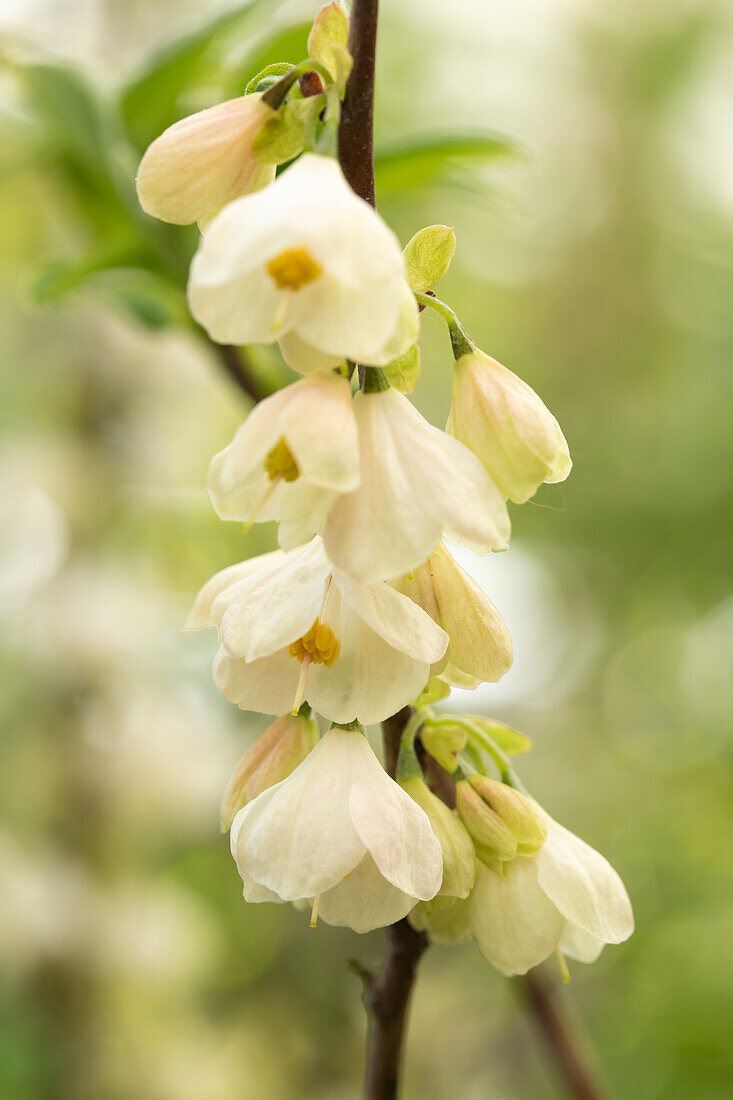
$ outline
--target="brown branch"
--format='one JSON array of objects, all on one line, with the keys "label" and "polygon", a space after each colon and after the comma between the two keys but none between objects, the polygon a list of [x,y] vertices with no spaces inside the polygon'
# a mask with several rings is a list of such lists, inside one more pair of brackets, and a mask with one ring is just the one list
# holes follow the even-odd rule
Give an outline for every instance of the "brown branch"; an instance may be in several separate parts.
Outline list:
[{"label": "brown branch", "polygon": [[569,1095],[578,1100],[608,1100],[609,1093],[599,1078],[598,1068],[594,1065],[593,1050],[582,1050],[590,1045],[573,1025],[563,1001],[562,990],[554,989],[544,973],[539,967],[527,973],[521,981],[520,987],[534,1017],[548,1050],[565,1082]]},{"label": "brown branch", "polygon": [[342,109],[339,137],[339,159],[346,178],[355,192],[375,207],[373,136],[373,119],[378,0],[354,0],[351,11],[348,47],[353,59],[353,67],[346,88]]}]

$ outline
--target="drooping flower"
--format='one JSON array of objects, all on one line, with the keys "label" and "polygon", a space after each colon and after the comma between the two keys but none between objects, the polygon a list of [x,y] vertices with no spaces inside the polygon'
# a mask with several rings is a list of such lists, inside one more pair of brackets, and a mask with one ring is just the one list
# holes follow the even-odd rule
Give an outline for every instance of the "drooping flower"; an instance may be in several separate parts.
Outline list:
[{"label": "drooping flower", "polygon": [[229,829],[237,812],[264,791],[287,777],[307,756],[317,744],[319,736],[318,725],[305,705],[297,715],[287,715],[276,720],[252,744],[237,765],[232,775],[221,803],[220,821],[223,833]]},{"label": "drooping flower", "polygon": [[223,343],[268,343],[280,339],[289,357],[317,353],[324,357],[316,370],[345,358],[368,364],[386,364],[414,343],[418,330],[417,307],[407,287],[404,262],[398,240],[374,210],[351,190],[334,158],[307,153],[264,190],[231,203],[212,221],[193,260],[189,281],[189,302],[192,313],[214,340]]},{"label": "drooping flower", "polygon": [[543,482],[561,482],[568,476],[572,465],[566,440],[556,420],[533,390],[513,373],[483,352],[475,349],[461,356],[455,364],[452,403],[446,430],[463,443],[479,458],[505,498],[521,504],[529,499]]},{"label": "drooping flower", "polygon": [[286,549],[302,543],[319,531],[339,494],[353,490],[360,479],[357,427],[353,412],[350,386],[346,379],[333,374],[320,374],[285,387],[257,405],[237,432],[231,444],[213,458],[209,472],[208,489],[214,507],[221,518],[249,523],[255,520],[280,520],[279,541]]},{"label": "drooping flower", "polygon": [[440,898],[466,898],[474,885],[476,860],[473,841],[457,814],[435,795],[431,791],[421,776],[415,775],[399,780],[400,785],[425,812],[430,822],[431,827],[441,846],[443,861],[443,875],[440,888],[433,900]]},{"label": "drooping flower", "polygon": [[431,898],[440,887],[442,874],[441,849],[424,811],[386,774],[361,732],[332,728],[290,777],[264,792],[237,813],[231,832],[231,846],[243,883],[246,901],[308,901],[316,915],[331,925],[344,925],[362,933],[404,918],[417,901]]},{"label": "drooping flower", "polygon": [[625,941],[633,932],[633,916],[627,893],[619,876],[603,856],[555,821],[534,802],[535,810],[547,831],[547,840],[534,855],[519,855],[509,863],[502,876],[481,863],[470,902],[469,917],[471,931],[485,957],[504,974],[522,974],[558,950],[579,961],[592,963],[605,945]]},{"label": "drooping flower", "polygon": [[510,669],[512,661],[512,642],[506,626],[498,612],[479,586],[456,562],[441,541],[425,563],[416,567],[412,572],[393,582],[392,586],[418,603],[449,635],[450,643],[443,662],[433,669],[433,674],[440,674],[450,683],[457,681],[456,672],[472,678],[477,682],[496,682]]},{"label": "drooping flower", "polygon": [[172,125],[149,146],[140,164],[136,181],[139,203],[147,213],[164,221],[182,225],[205,220],[235,198],[262,188],[274,180],[275,166],[256,160],[252,147],[255,138],[273,112],[259,94],[249,94],[230,100],[187,117]]},{"label": "drooping flower", "polygon": [[335,570],[326,556],[322,540],[317,537],[304,546],[288,552],[276,551],[225,569],[213,577],[198,595],[187,624],[188,629],[217,624],[221,646],[214,665],[214,679],[224,696],[242,708],[280,715],[304,700],[331,721],[348,722],[357,719],[366,724],[381,721],[414,699],[426,683],[430,665],[441,659],[449,639],[421,608],[385,584],[364,585]]},{"label": "drooping flower", "polygon": [[[429,424],[403,395],[388,387],[369,393],[368,388],[354,397],[354,410],[358,427],[362,482],[356,490],[339,498],[329,515],[323,533],[327,554],[338,568],[365,582],[396,578],[428,560],[443,534],[481,553],[506,548],[511,528],[504,500],[476,457],[455,439]],[[378,372],[369,372],[368,378],[377,375],[377,386],[383,385]]]}]

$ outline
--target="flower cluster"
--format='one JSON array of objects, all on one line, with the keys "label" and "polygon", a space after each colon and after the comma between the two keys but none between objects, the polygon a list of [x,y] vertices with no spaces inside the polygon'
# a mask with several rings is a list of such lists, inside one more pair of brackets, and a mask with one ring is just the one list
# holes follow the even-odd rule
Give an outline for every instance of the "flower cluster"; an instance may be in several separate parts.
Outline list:
[{"label": "flower cluster", "polygon": [[[156,140],[143,158],[137,183],[145,210],[170,222],[199,222],[203,234],[189,273],[190,312],[215,342],[231,344],[278,344],[285,362],[303,377],[259,403],[209,468],[208,491],[219,517],[242,524],[276,520],[280,549],[220,571],[199,592],[187,626],[215,626],[220,636],[213,677],[223,695],[243,708],[275,715],[276,720],[241,760],[224,797],[221,814],[248,900],[303,903],[326,922],[365,931],[406,917],[438,939],[458,939],[470,930],[487,958],[507,974],[521,972],[557,948],[585,960],[632,930],[628,900],[618,877],[598,854],[553,822],[514,782],[502,751],[480,722],[434,716],[428,705],[455,685],[497,681],[511,667],[511,640],[498,611],[452,558],[442,536],[482,554],[506,549],[511,531],[506,501],[522,503],[544,482],[561,481],[571,470],[567,444],[555,419],[528,385],[473,345],[454,313],[431,292],[452,259],[453,230],[438,225],[419,232],[404,250],[377,212],[351,190],[334,155],[341,96],[350,67],[345,13],[330,3],[316,17],[306,62],[261,73],[244,96],[181,121]],[[447,321],[455,360],[451,412],[445,432],[427,422],[407,397],[419,371],[419,312],[428,305]],[[406,731],[395,780],[381,766],[362,730],[412,704],[416,709]],[[455,778],[455,811],[430,791],[414,751],[418,730],[425,753]],[[332,724],[320,739],[313,710]],[[499,779],[489,777],[486,754],[499,765]]]}]

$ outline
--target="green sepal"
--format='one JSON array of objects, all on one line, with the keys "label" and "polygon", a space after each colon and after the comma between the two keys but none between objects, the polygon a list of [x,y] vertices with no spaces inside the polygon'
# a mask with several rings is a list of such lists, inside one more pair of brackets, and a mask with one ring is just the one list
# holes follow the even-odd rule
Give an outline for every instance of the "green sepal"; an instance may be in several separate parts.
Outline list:
[{"label": "green sepal", "polygon": [[340,92],[343,92],[352,68],[353,62],[347,46],[348,36],[348,19],[345,11],[340,3],[331,3],[324,6],[317,14],[308,39],[308,56],[324,65],[332,77]]},{"label": "green sepal", "polygon": [[267,163],[281,164],[291,160],[307,147],[312,146],[319,116],[326,98],[322,95],[288,101],[266,122],[259,132],[253,144],[253,150],[258,160]]}]

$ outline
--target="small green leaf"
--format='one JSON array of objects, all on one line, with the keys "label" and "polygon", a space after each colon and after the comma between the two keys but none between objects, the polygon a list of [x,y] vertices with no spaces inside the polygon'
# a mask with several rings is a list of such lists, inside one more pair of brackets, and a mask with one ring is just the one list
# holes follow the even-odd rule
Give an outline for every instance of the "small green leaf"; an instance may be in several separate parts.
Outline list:
[{"label": "small green leaf", "polygon": [[258,159],[266,163],[280,164],[291,160],[301,152],[304,147],[312,145],[319,114],[324,104],[324,97],[320,95],[287,102],[263,126],[253,144],[253,149]]},{"label": "small green leaf", "polygon": [[490,736],[504,753],[510,756],[525,754],[531,749],[532,743],[531,739],[501,722],[481,716],[467,715],[464,720],[469,721]]},{"label": "small green leaf", "polygon": [[334,2],[326,5],[318,12],[308,38],[308,57],[325,65],[341,92],[343,91],[352,67],[352,59],[348,51],[348,19],[342,4]]},{"label": "small green leaf", "polygon": [[419,347],[414,343],[403,355],[392,361],[383,368],[384,373],[390,385],[401,393],[408,394],[414,390],[420,375],[421,368]]},{"label": "small green leaf", "polygon": [[424,292],[433,288],[445,274],[449,267],[456,248],[456,238],[453,228],[443,225],[433,225],[418,231],[408,243],[404,251],[408,282],[413,291]]},{"label": "small green leaf", "polygon": [[424,135],[408,143],[403,141],[397,146],[377,151],[375,155],[375,168],[377,187],[382,191],[408,190],[414,188],[442,183],[468,170],[482,167],[496,160],[520,155],[518,146],[500,135],[484,134],[480,135]]},{"label": "small green leaf", "polygon": [[450,693],[450,686],[443,680],[439,677],[433,677],[427,684],[421,693],[412,704],[417,709],[429,706],[447,697]]},{"label": "small green leaf", "polygon": [[288,62],[276,62],[268,65],[249,81],[245,89],[245,94],[250,94],[258,90],[258,86],[261,81],[268,81],[268,78],[278,79],[285,75],[293,69],[294,65]]}]

